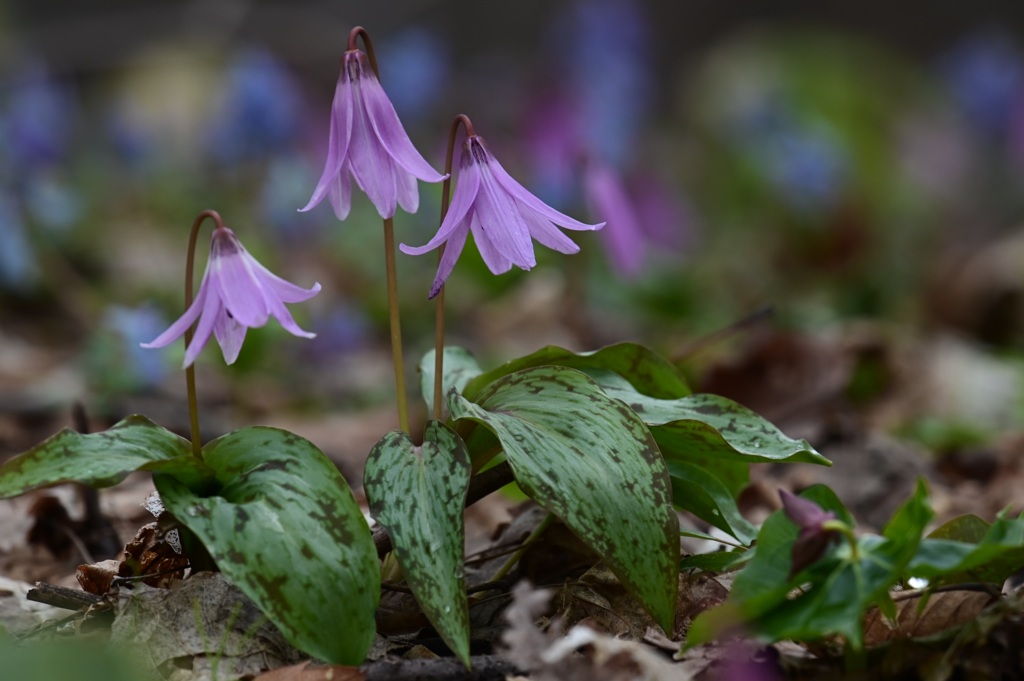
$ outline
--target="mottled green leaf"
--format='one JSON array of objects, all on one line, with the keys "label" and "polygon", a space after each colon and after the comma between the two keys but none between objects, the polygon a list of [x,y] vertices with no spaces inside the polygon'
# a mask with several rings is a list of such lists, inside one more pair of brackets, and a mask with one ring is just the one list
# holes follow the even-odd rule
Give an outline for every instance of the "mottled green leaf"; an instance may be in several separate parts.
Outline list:
[{"label": "mottled green leaf", "polygon": [[1024,564],[1024,516],[1012,519],[1000,517],[990,525],[976,516],[967,515],[952,519],[923,540],[908,567],[909,575],[929,579],[929,586],[934,587],[949,583],[972,582],[985,582],[1001,584]]},{"label": "mottled green leaf", "polygon": [[695,457],[714,458],[751,463],[775,462],[832,464],[806,441],[789,438],[770,422],[748,409],[724,397],[708,394],[696,394],[677,399],[659,399],[641,393],[619,375],[605,371],[587,370],[608,395],[625,402],[650,427],[666,459]]},{"label": "mottled green leaf", "polygon": [[463,576],[464,542],[464,505],[470,477],[470,462],[464,443],[456,433],[442,423],[430,421],[425,429],[423,445],[416,446],[405,432],[394,431],[385,436],[372,448],[364,473],[364,486],[373,516],[390,534],[396,558],[414,595],[430,621],[449,647],[469,667],[469,611]]},{"label": "mottled green leaf", "polygon": [[215,495],[201,496],[168,475],[155,475],[154,480],[167,509],[202,541],[222,572],[261,608],[293,645],[318,658],[337,664],[360,664],[375,635],[374,615],[379,598],[379,564],[369,528],[346,482],[334,465],[310,442],[294,434],[274,428],[250,426],[211,441],[204,449],[205,462],[214,470],[221,488]]},{"label": "mottled green leaf", "polygon": [[470,381],[461,392],[468,400],[477,401],[478,394],[489,384],[505,376],[524,369],[542,366],[563,366],[587,371],[609,371],[622,377],[640,393],[663,399],[679,398],[690,394],[690,390],[681,372],[666,358],[639,344],[625,342],[608,346],[593,352],[577,353],[555,346],[547,346],[530,355],[516,359],[484,373]]},{"label": "mottled green leaf", "polygon": [[[442,382],[442,395],[447,395],[452,388],[462,392],[468,382],[472,379],[481,374],[481,369],[477,361],[470,351],[458,346],[445,346],[443,353]],[[419,364],[421,392],[427,405],[428,412],[433,413],[434,382],[435,376],[435,351],[431,350],[424,355]]]},{"label": "mottled green leaf", "polygon": [[733,495],[723,482],[702,468],[693,464],[681,461],[668,461],[668,468],[671,479],[674,501],[677,506],[692,513],[706,522],[728,533],[745,545],[749,545],[757,534],[757,528],[740,514]]},{"label": "mottled green leaf", "polygon": [[0,498],[15,496],[36,488],[71,481],[76,481],[95,487],[107,487],[119,483],[131,472],[142,470],[166,472],[195,487],[213,478],[212,472],[193,456],[189,442],[142,416],[134,415],[126,418],[105,431],[91,434],[82,434],[66,429],[0,466]]},{"label": "mottled green leaf", "polygon": [[557,516],[604,559],[606,564],[666,631],[671,631],[676,600],[679,547],[678,522],[671,503],[671,488],[665,463],[643,422],[619,401],[609,398],[587,375],[567,367],[545,366],[512,373],[488,384],[475,398],[475,403],[454,392],[448,396],[452,415],[457,419],[472,419],[493,431],[499,437],[520,488]]}]

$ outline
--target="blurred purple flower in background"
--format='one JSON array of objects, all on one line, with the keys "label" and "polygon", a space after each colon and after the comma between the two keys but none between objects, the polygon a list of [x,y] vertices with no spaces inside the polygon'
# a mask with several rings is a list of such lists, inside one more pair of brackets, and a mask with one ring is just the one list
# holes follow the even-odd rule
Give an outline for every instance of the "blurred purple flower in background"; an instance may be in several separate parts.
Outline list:
[{"label": "blurred purple flower in background", "polygon": [[1024,54],[1012,38],[996,30],[967,37],[940,60],[939,69],[956,101],[973,124],[986,134],[1001,136],[1006,133],[1014,117],[1024,105]]},{"label": "blurred purple flower in background", "polygon": [[650,28],[642,4],[628,0],[577,0],[551,22],[548,43],[553,63],[564,65],[567,88],[578,109],[583,115],[579,123],[587,148],[616,167],[628,160],[636,133],[646,117],[653,94],[652,72],[654,67],[648,47],[650,40]]},{"label": "blurred purple flower in background", "polygon": [[556,251],[569,254],[578,252],[580,247],[559,231],[556,225],[566,229],[579,230],[599,230],[604,224],[585,224],[555,210],[538,199],[510,176],[487,150],[483,138],[471,133],[465,140],[460,165],[460,173],[449,209],[436,235],[424,246],[414,248],[401,243],[400,249],[408,255],[421,255],[447,243],[430,294],[431,299],[436,296],[452,271],[471,230],[484,262],[493,274],[501,274],[510,270],[513,265],[528,271],[536,264],[531,238]]},{"label": "blurred purple flower in background", "polygon": [[183,369],[192,364],[212,334],[217,338],[226,363],[231,364],[236,360],[248,329],[263,326],[273,315],[289,333],[299,337],[314,338],[315,334],[303,330],[295,322],[284,304],[307,301],[320,291],[319,282],[309,289],[304,289],[274,275],[251,256],[229,228],[219,227],[213,231],[209,258],[199,290],[192,304],[178,320],[151,342],[140,344],[145,348],[162,348],[180,337],[198,320],[194,335],[186,350]]},{"label": "blurred purple flower in background", "polygon": [[360,50],[347,50],[344,55],[331,112],[327,158],[322,176],[308,204],[299,211],[309,211],[327,196],[339,220],[344,220],[351,210],[351,178],[366,193],[383,219],[394,217],[398,204],[409,213],[415,213],[420,205],[416,179],[428,182],[440,182],[445,177],[433,169],[413,146],[393,107],[371,67],[367,55]]},{"label": "blurred purple flower in background", "polygon": [[217,159],[226,165],[249,159],[266,157],[285,150],[293,143],[302,127],[301,100],[297,83],[287,68],[275,55],[263,48],[251,47],[238,52],[228,67],[223,92],[223,103],[210,134],[210,146]]},{"label": "blurred purple flower in background", "polygon": [[58,163],[66,157],[78,113],[77,100],[72,90],[65,84],[53,78],[46,66],[39,62],[33,62],[16,71],[5,93],[6,114],[5,119],[8,150],[20,171],[37,166],[47,167]]},{"label": "blurred purple flower in background", "polygon": [[106,309],[103,319],[103,325],[115,333],[121,342],[119,346],[119,368],[128,371],[139,387],[148,388],[160,384],[167,372],[167,366],[159,354],[145,352],[141,344],[160,333],[166,322],[162,315],[150,306],[135,308],[113,305]]},{"label": "blurred purple flower in background", "polygon": [[0,193],[0,286],[9,290],[26,290],[33,286],[38,280],[40,273],[35,254],[27,234],[20,210],[14,199],[4,193]]}]

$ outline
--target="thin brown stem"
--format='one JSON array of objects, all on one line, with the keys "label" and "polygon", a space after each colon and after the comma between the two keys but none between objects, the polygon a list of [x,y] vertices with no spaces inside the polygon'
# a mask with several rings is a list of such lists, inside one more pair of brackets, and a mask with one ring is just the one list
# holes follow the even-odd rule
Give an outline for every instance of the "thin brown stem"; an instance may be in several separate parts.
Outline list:
[{"label": "thin brown stem", "polygon": [[[435,355],[433,400],[435,420],[441,421],[443,414],[443,363],[445,332],[444,293],[443,283],[435,296]],[[450,130],[444,168],[445,178],[442,188],[440,223],[443,224],[449,208],[451,188],[451,180],[455,142],[458,128],[461,124],[464,129],[467,137],[475,136],[475,132],[471,120],[464,114],[459,114],[454,118]],[[444,256],[445,247],[443,243],[438,252],[439,263]]]},{"label": "thin brown stem", "polygon": [[[185,284],[185,310],[189,309],[193,302],[194,257],[199,228],[206,218],[212,219],[216,227],[221,228],[224,224],[218,212],[211,210],[205,210],[196,217],[191,230],[187,254]],[[186,376],[187,394],[193,455],[198,459],[202,461],[202,442],[201,438],[196,394],[194,365],[190,364],[186,369]],[[184,340],[186,350],[191,344],[196,324],[194,323],[185,331]]]},{"label": "thin brown stem", "polygon": [[395,374],[396,392],[399,426],[404,433],[410,433],[407,392],[405,382],[399,305],[397,285],[397,271],[395,255],[395,244],[393,218],[384,218],[384,232],[387,287],[391,343]]},{"label": "thin brown stem", "polygon": [[351,29],[348,37],[347,50],[352,51],[358,49],[358,39],[361,37],[372,69],[377,77],[378,81],[380,80],[380,74],[373,47],[372,42],[367,31],[362,26],[356,26]]}]

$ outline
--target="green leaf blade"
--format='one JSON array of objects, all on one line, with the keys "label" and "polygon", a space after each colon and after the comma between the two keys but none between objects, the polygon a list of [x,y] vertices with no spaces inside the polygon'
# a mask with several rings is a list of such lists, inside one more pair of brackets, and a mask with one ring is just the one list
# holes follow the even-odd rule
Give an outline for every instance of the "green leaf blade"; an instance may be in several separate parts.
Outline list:
[{"label": "green leaf blade", "polygon": [[[482,373],[478,362],[469,350],[458,346],[446,346],[443,351],[442,382],[442,395],[446,395],[453,388],[461,392],[470,381]],[[430,350],[424,355],[419,364],[421,393],[426,403],[429,414],[433,412],[435,371],[435,350]]]},{"label": "green leaf blade", "polygon": [[423,444],[417,448],[406,433],[395,431],[382,438],[373,448],[365,468],[364,485],[372,514],[389,532],[397,559],[412,591],[430,621],[449,647],[465,665],[469,666],[469,639],[470,629],[468,603],[463,577],[464,535],[463,514],[471,467],[465,444],[456,433],[442,423],[430,420],[425,431]]},{"label": "green leaf blade", "polygon": [[37,488],[74,480],[95,487],[107,487],[120,483],[129,473],[140,470],[160,470],[197,485],[212,478],[212,471],[193,456],[189,442],[141,416],[134,415],[126,418],[105,431],[91,434],[82,434],[66,429],[0,466],[0,498],[12,497]]},{"label": "green leaf blade", "polygon": [[366,522],[343,477],[319,449],[299,436],[275,428],[249,427],[218,438],[204,448],[205,460],[223,486],[215,496],[200,496],[179,481],[166,475],[153,476],[166,508],[201,540],[224,574],[259,606],[293,645],[317,657],[338,664],[358,664],[363,660],[375,633],[374,614],[379,598],[379,567],[373,542]]},{"label": "green leaf blade", "polygon": [[451,412],[456,419],[472,419],[493,431],[499,438],[521,488],[560,519],[603,558],[614,573],[666,631],[672,630],[678,582],[677,567],[679,556],[678,521],[671,504],[671,489],[666,465],[650,433],[640,419],[620,401],[609,398],[587,375],[567,367],[543,366],[507,375],[489,384],[473,402],[454,392],[449,397]]}]

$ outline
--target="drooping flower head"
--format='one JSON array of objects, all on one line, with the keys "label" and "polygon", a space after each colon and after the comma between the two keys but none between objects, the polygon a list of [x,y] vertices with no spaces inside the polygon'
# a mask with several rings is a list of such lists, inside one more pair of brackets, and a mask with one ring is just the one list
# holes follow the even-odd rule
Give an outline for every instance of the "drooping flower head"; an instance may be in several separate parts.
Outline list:
[{"label": "drooping flower head", "polygon": [[216,337],[227,365],[236,360],[248,329],[264,326],[270,316],[275,317],[287,331],[296,336],[314,338],[316,334],[305,331],[298,326],[284,304],[309,300],[320,291],[320,284],[316,282],[310,290],[299,287],[276,276],[259,263],[245,248],[230,228],[219,226],[213,231],[209,259],[196,297],[184,314],[152,342],[140,344],[146,348],[164,347],[181,336],[198,320],[194,335],[186,350],[183,367],[190,366],[212,335]]},{"label": "drooping flower head", "polygon": [[508,174],[489,151],[483,139],[467,125],[467,135],[461,156],[459,180],[454,190],[451,205],[436,235],[425,246],[415,247],[400,244],[401,251],[410,255],[421,255],[438,247],[443,243],[447,243],[429,297],[435,297],[453,270],[470,231],[487,266],[493,274],[506,273],[513,265],[528,271],[536,264],[532,239],[558,252],[569,254],[579,252],[579,246],[561,232],[558,227],[575,230],[597,230],[605,224],[584,224],[550,207],[528,191]]},{"label": "drooping flower head", "polygon": [[834,529],[826,528],[825,522],[837,519],[834,512],[826,511],[812,501],[792,494],[783,489],[779,491],[785,515],[799,528],[800,532],[792,550],[791,576],[819,559],[826,551],[831,543],[840,537],[840,533]]},{"label": "drooping flower head", "polygon": [[342,57],[342,65],[332,106],[327,158],[322,176],[309,202],[301,211],[309,211],[327,197],[340,221],[350,213],[352,177],[371,200],[382,218],[393,218],[398,204],[409,213],[417,212],[419,201],[416,179],[431,182],[442,181],[445,177],[435,171],[415,149],[379,81],[367,53],[355,48],[355,38],[361,31],[368,46],[365,31],[358,27],[350,33],[349,48]]}]

